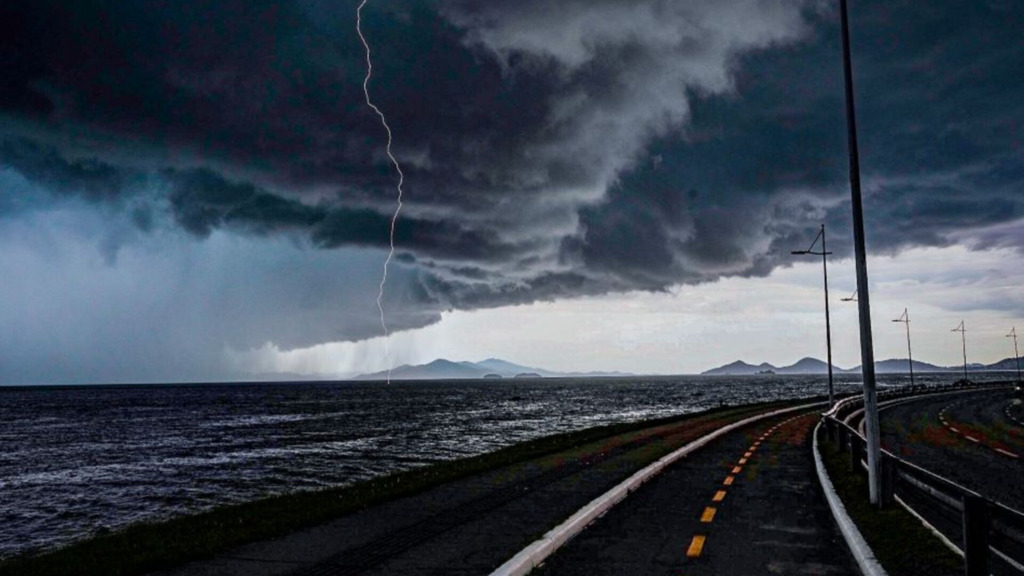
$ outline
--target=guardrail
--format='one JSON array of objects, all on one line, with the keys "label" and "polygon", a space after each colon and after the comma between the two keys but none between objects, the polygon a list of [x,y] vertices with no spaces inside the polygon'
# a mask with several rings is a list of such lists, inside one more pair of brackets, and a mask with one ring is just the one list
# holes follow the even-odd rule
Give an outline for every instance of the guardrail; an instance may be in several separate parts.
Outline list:
[{"label": "guardrail", "polygon": [[[886,450],[882,450],[879,464],[882,486],[880,497],[883,506],[896,502],[908,509],[931,529],[941,533],[958,533],[961,541],[959,547],[947,540],[947,544],[964,557],[965,575],[970,576],[988,576],[993,555],[1014,572],[1024,574],[1024,514],[903,459]],[[839,402],[821,417],[828,439],[839,446],[840,451],[849,455],[851,471],[865,472],[866,438],[846,419],[863,405],[863,397],[849,397]],[[913,387],[879,394],[879,401],[886,401],[906,397],[1005,387],[1006,383],[981,384],[959,383],[952,386]]]}]

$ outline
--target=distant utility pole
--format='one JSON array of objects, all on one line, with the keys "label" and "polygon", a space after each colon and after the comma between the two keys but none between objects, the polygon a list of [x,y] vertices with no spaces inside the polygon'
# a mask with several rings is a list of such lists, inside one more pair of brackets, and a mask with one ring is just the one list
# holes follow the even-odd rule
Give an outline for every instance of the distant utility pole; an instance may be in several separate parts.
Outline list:
[{"label": "distant utility pole", "polygon": [[880,505],[881,477],[879,473],[880,451],[880,438],[871,325],[863,210],[860,182],[859,158],[857,142],[853,79],[850,46],[847,0],[840,0],[842,49],[846,103],[850,177],[859,316],[865,415],[869,489],[869,496],[871,504]]},{"label": "distant utility pole", "polygon": [[968,377],[967,367],[966,344],[965,336],[966,332],[964,321],[962,320],[960,324],[955,328],[950,331],[956,332],[960,332],[962,336],[963,356],[964,380],[967,381]]},{"label": "distant utility pole", "polygon": [[[832,254],[826,250],[826,244],[825,225],[822,223],[819,233],[807,250],[797,251],[792,251],[792,255],[821,255],[823,264],[825,307],[826,331],[828,375],[828,383],[829,403],[830,407],[835,405],[834,395],[832,353],[831,342],[827,267],[827,255]],[[819,239],[821,240],[821,252],[816,252],[813,250]]]},{"label": "distant utility pole", "polygon": [[1015,332],[1015,327],[1013,327],[1010,333],[1005,337],[1012,337],[1014,342],[1015,358],[1018,383],[1021,383],[1021,374],[1019,360],[1019,354],[1017,346],[1017,336]]},{"label": "distant utility pole", "polygon": [[894,322],[905,323],[906,327],[906,331],[908,348],[908,362],[910,371],[911,385],[914,386],[914,378],[911,348],[911,344],[909,326],[910,323],[909,316],[907,309],[905,307],[904,313],[898,318],[891,321]]}]

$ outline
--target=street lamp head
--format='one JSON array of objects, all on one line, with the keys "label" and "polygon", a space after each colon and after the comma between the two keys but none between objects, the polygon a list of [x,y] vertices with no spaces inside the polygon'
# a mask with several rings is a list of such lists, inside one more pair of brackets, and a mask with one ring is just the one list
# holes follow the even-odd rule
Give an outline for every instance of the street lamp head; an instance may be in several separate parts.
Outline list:
[{"label": "street lamp head", "polygon": [[804,255],[808,253],[809,252],[805,250],[802,250],[798,251],[792,251],[791,254],[794,255]]}]

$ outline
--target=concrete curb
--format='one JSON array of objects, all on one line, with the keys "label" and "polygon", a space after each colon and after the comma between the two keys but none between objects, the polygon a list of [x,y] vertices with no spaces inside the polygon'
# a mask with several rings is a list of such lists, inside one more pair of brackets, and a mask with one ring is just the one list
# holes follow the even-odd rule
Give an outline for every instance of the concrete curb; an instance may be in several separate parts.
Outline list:
[{"label": "concrete curb", "polygon": [[874,556],[873,552],[864,539],[853,521],[846,512],[845,508],[828,476],[819,452],[818,436],[821,425],[820,420],[813,431],[813,454],[818,478],[825,496],[834,518],[846,543],[851,551],[860,570],[864,576],[887,576],[886,572]]},{"label": "concrete curb", "polygon": [[644,483],[660,473],[663,469],[720,436],[738,428],[763,419],[827,404],[826,402],[817,402],[774,411],[750,417],[718,429],[682,447],[640,470],[602,495],[594,499],[563,522],[526,547],[492,572],[490,576],[522,576],[529,572],[584,529],[588,525],[624,499]]}]

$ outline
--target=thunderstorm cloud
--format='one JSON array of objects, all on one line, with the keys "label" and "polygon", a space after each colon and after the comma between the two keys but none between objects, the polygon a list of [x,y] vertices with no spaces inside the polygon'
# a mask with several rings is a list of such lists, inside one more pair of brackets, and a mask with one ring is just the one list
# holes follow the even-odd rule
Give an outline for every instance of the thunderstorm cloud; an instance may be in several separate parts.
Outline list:
[{"label": "thunderstorm cloud", "polygon": [[[71,364],[116,364],[119,349],[143,350],[138,363],[188,365],[207,375],[224,346],[239,349],[273,342],[284,349],[378,335],[374,298],[397,182],[384,151],[385,134],[363,99],[364,54],[354,27],[355,2],[319,0],[14,0],[0,6],[0,266],[21,276],[3,287],[0,378],[27,378],[44,359],[33,356],[39,341],[57,339]],[[364,13],[364,30],[373,49],[374,75],[370,90],[394,131],[394,150],[406,173],[406,203],[396,229],[399,263],[385,301],[397,330],[429,325],[444,312],[634,290],[654,291],[731,276],[764,276],[779,266],[825,222],[839,257],[851,253],[841,64],[835,3],[816,0],[621,0],[517,1],[371,2]],[[962,242],[974,248],[1021,248],[1024,111],[1024,5],[1000,0],[930,3],[870,0],[851,7],[869,249],[878,254]],[[41,314],[16,302],[61,301]],[[134,311],[122,317],[104,311],[119,303]],[[59,281],[75,275],[93,279],[75,286]],[[164,375],[126,365],[124,374]]]}]

